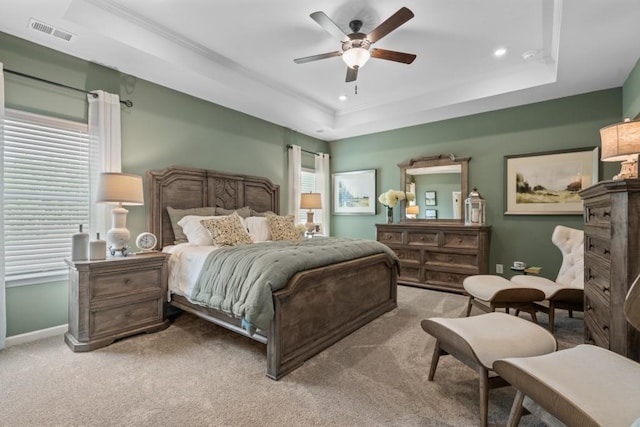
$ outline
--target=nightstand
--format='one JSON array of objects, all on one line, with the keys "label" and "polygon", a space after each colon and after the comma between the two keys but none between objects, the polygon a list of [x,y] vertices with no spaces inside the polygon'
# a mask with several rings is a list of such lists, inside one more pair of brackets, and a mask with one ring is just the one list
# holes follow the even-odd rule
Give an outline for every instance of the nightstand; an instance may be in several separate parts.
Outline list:
[{"label": "nightstand", "polygon": [[69,267],[69,328],[65,336],[65,343],[75,352],[85,352],[109,345],[117,339],[143,332],[154,332],[167,328],[170,322],[166,319],[165,306],[167,290],[167,260],[169,255],[161,252],[155,252],[124,257],[115,257],[97,261],[77,261],[65,260]]}]

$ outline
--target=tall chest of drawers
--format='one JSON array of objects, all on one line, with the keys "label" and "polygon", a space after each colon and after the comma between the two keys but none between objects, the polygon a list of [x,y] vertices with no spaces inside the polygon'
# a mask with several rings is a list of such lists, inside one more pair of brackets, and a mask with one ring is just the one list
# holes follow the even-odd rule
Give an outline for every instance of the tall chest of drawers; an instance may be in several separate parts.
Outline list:
[{"label": "tall chest of drawers", "polygon": [[433,289],[464,293],[462,282],[468,276],[478,274],[489,274],[489,252],[490,226],[468,226],[452,223],[410,222],[395,224],[377,224],[377,240],[393,249],[401,261],[401,270],[398,283]]},{"label": "tall chest of drawers", "polygon": [[631,285],[640,271],[640,180],[603,181],[579,192],[584,201],[585,263],[585,342],[606,348],[640,362],[640,333],[626,322],[623,311],[624,300]]}]

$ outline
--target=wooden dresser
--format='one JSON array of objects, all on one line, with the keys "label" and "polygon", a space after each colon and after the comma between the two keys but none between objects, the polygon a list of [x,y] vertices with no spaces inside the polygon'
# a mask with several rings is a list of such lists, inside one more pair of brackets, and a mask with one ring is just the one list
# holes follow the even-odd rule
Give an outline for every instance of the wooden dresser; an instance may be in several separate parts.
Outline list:
[{"label": "wooden dresser", "polygon": [[623,303],[629,288],[640,271],[640,180],[603,181],[579,192],[584,201],[585,263],[585,342],[601,346],[640,362],[640,333],[626,322],[623,312]]},{"label": "wooden dresser", "polygon": [[165,314],[165,304],[167,292],[167,264],[168,254],[157,252],[147,254],[117,257],[97,261],[66,261],[69,267],[69,329],[65,336],[65,342],[75,352],[90,351],[110,344],[117,339],[143,332],[153,332],[166,328],[169,324]]},{"label": "wooden dresser", "polygon": [[479,274],[489,274],[489,252],[490,226],[467,226],[455,223],[409,222],[395,224],[377,224],[377,240],[392,248],[401,261],[401,271],[397,283],[412,285],[426,288],[464,293],[462,282],[467,276]]}]

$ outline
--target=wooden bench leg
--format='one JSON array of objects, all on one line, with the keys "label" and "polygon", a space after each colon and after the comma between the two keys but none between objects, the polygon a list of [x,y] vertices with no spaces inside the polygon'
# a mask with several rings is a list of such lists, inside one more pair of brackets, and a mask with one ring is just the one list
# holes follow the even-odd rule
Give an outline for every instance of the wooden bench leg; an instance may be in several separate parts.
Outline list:
[{"label": "wooden bench leg", "polygon": [[549,323],[548,328],[549,330],[553,335],[554,331],[555,311],[555,308],[553,302],[549,303],[548,313],[548,317]]},{"label": "wooden bench leg", "polygon": [[441,355],[445,355],[448,354],[444,351],[440,349],[439,341],[437,339],[436,341],[430,367],[428,378],[429,381],[433,381],[433,380],[438,363]]},{"label": "wooden bench leg", "polygon": [[482,367],[479,371],[479,390],[480,412],[480,423],[481,427],[487,427],[488,423],[488,395],[489,385],[488,370]]},{"label": "wooden bench leg", "polygon": [[516,427],[519,425],[522,414],[522,406],[524,398],[524,394],[521,391],[517,390],[511,409],[507,423],[507,427]]},{"label": "wooden bench leg", "polygon": [[470,296],[468,302],[466,313],[466,317],[469,317],[472,309],[473,301],[473,296]]}]

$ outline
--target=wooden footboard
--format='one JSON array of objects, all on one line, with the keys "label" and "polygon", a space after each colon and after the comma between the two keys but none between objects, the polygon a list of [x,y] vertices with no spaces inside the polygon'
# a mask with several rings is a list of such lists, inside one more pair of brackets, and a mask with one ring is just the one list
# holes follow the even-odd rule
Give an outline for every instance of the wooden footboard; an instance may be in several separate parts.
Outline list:
[{"label": "wooden footboard", "polygon": [[285,288],[274,293],[275,317],[268,337],[267,348],[267,376],[277,380],[299,366],[313,356],[384,313],[397,307],[397,277],[395,264],[388,255],[380,254],[338,264],[306,271],[296,274]]}]

